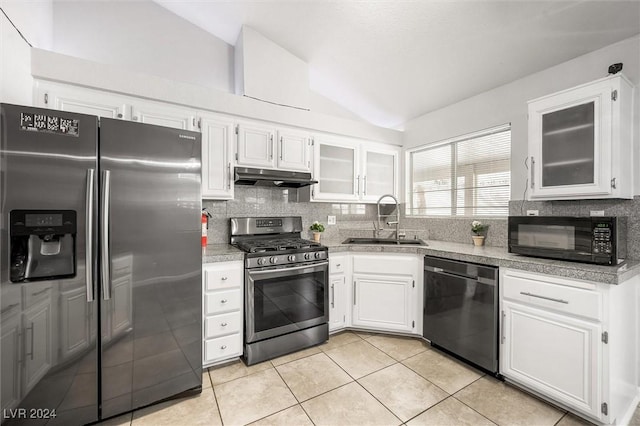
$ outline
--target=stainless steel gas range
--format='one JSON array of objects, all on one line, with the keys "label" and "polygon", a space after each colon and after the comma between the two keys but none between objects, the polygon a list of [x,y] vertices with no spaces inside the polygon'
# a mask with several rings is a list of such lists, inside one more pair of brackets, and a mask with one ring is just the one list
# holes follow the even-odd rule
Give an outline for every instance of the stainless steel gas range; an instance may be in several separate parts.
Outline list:
[{"label": "stainless steel gas range", "polygon": [[301,238],[302,224],[301,217],[272,217],[268,218],[230,218],[230,243],[245,252],[245,336],[244,359],[246,364],[250,365],[324,342],[328,339],[328,249],[318,243]]}]

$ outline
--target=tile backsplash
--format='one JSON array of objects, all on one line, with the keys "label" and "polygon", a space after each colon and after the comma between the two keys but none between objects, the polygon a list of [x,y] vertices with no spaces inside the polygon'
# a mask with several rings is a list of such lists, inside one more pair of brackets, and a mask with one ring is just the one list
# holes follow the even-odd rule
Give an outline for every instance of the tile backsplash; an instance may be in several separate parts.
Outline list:
[{"label": "tile backsplash", "polygon": [[[203,207],[207,208],[213,217],[209,224],[208,240],[210,244],[229,242],[229,218],[253,216],[263,217],[274,216],[301,216],[303,221],[303,237],[311,239],[313,234],[307,229],[316,220],[324,224],[326,229],[321,240],[326,243],[339,243],[350,237],[373,237],[374,224],[377,224],[377,206],[373,204],[306,202],[297,202],[297,190],[255,186],[244,186],[236,185],[234,199],[226,201],[203,201]],[[401,223],[400,230],[405,232],[407,238],[420,238],[426,240],[436,240],[458,242],[471,244],[471,218],[416,218],[404,216],[404,210],[401,206]],[[482,219],[488,226],[486,245],[506,247],[506,219]],[[327,215],[336,215],[337,225],[327,225]],[[387,225],[381,236],[391,236],[395,228]]]},{"label": "tile backsplash", "polygon": [[[373,237],[374,223],[377,223],[377,208],[375,204],[304,202],[297,202],[297,190],[266,187],[236,185],[234,199],[226,201],[203,201],[203,207],[207,208],[213,216],[209,226],[208,239],[210,244],[229,243],[229,218],[236,217],[301,216],[303,221],[303,237],[311,239],[313,234],[307,229],[316,220],[324,224],[326,229],[322,237],[323,242],[333,244],[339,243],[350,237]],[[627,242],[628,257],[632,259],[640,259],[640,196],[632,200],[513,201],[509,205],[509,215],[523,215],[530,209],[538,210],[540,215],[573,216],[589,216],[592,211],[604,211],[605,216],[626,216],[628,233]],[[405,232],[407,238],[420,238],[426,240],[446,241],[471,244],[471,222],[473,218],[465,217],[461,218],[441,217],[419,218],[404,216],[404,210],[401,206],[401,231]],[[486,235],[486,246],[507,247],[507,219],[478,219],[489,226]],[[327,225],[327,215],[336,215],[337,225]],[[387,226],[381,236],[392,236],[395,226]]]}]

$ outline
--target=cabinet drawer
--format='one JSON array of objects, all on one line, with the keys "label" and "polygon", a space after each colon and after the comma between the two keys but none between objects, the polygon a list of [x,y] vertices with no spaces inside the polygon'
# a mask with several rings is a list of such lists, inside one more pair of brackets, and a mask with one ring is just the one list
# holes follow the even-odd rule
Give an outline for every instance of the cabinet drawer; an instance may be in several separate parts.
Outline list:
[{"label": "cabinet drawer", "polygon": [[353,255],[353,273],[378,274],[389,274],[398,275],[398,273],[416,276],[418,264],[416,257],[404,255]]},{"label": "cabinet drawer", "polygon": [[240,288],[220,291],[208,292],[205,296],[205,315],[217,314],[241,309],[242,297]]},{"label": "cabinet drawer", "polygon": [[243,286],[244,271],[243,268],[223,269],[206,268],[204,271],[205,289],[206,291],[234,287],[239,287]]},{"label": "cabinet drawer", "polygon": [[595,291],[567,286],[538,280],[530,277],[505,274],[503,280],[503,297],[525,303],[529,305],[542,307],[574,315],[595,319],[601,319],[602,313],[602,307],[601,294]]},{"label": "cabinet drawer", "polygon": [[242,327],[242,317],[240,311],[212,316],[208,316],[205,318],[204,333],[205,339],[209,339],[234,333],[239,333]]},{"label": "cabinet drawer", "polygon": [[23,295],[24,309],[26,309],[41,301],[51,297],[51,282],[45,282],[35,283],[31,283],[23,284],[22,288],[23,290]]},{"label": "cabinet drawer", "polygon": [[344,256],[336,256],[334,257],[330,256],[329,261],[329,270],[330,274],[337,273],[345,273],[347,258]]},{"label": "cabinet drawer", "polygon": [[240,334],[232,334],[232,335],[211,339],[204,340],[204,363],[205,365],[212,362],[242,355],[242,344]]},{"label": "cabinet drawer", "polygon": [[112,277],[116,278],[124,276],[130,276],[132,273],[132,256],[128,255],[114,258],[112,262]]},{"label": "cabinet drawer", "polygon": [[10,315],[21,312],[20,303],[21,305],[21,298],[20,287],[16,285],[12,286],[7,285],[3,289],[2,296],[0,299],[0,312],[4,321],[4,318]]}]

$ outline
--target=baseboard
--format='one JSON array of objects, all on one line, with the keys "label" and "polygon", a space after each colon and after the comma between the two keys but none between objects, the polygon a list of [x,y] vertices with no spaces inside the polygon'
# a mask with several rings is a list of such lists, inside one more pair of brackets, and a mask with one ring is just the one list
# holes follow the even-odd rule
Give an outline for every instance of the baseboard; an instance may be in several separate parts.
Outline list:
[{"label": "baseboard", "polygon": [[620,417],[616,423],[619,425],[630,425],[631,420],[634,414],[636,409],[638,409],[638,405],[640,404],[640,386],[637,391],[636,395],[633,401],[628,408],[626,413],[621,417]]}]

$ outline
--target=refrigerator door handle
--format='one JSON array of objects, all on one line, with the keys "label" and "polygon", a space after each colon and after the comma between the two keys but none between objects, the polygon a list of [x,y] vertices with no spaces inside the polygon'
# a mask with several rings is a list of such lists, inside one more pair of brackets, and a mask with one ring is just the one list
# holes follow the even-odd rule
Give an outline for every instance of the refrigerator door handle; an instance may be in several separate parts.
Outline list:
[{"label": "refrigerator door handle", "polygon": [[95,169],[87,169],[86,194],[86,212],[85,259],[86,297],[87,303],[95,300],[94,290],[93,267],[93,246],[94,198],[94,189]]},{"label": "refrigerator door handle", "polygon": [[109,232],[110,228],[109,214],[110,214],[110,170],[103,170],[101,206],[101,231],[100,235],[101,243],[101,270],[103,299],[108,301],[111,297],[111,272]]}]

